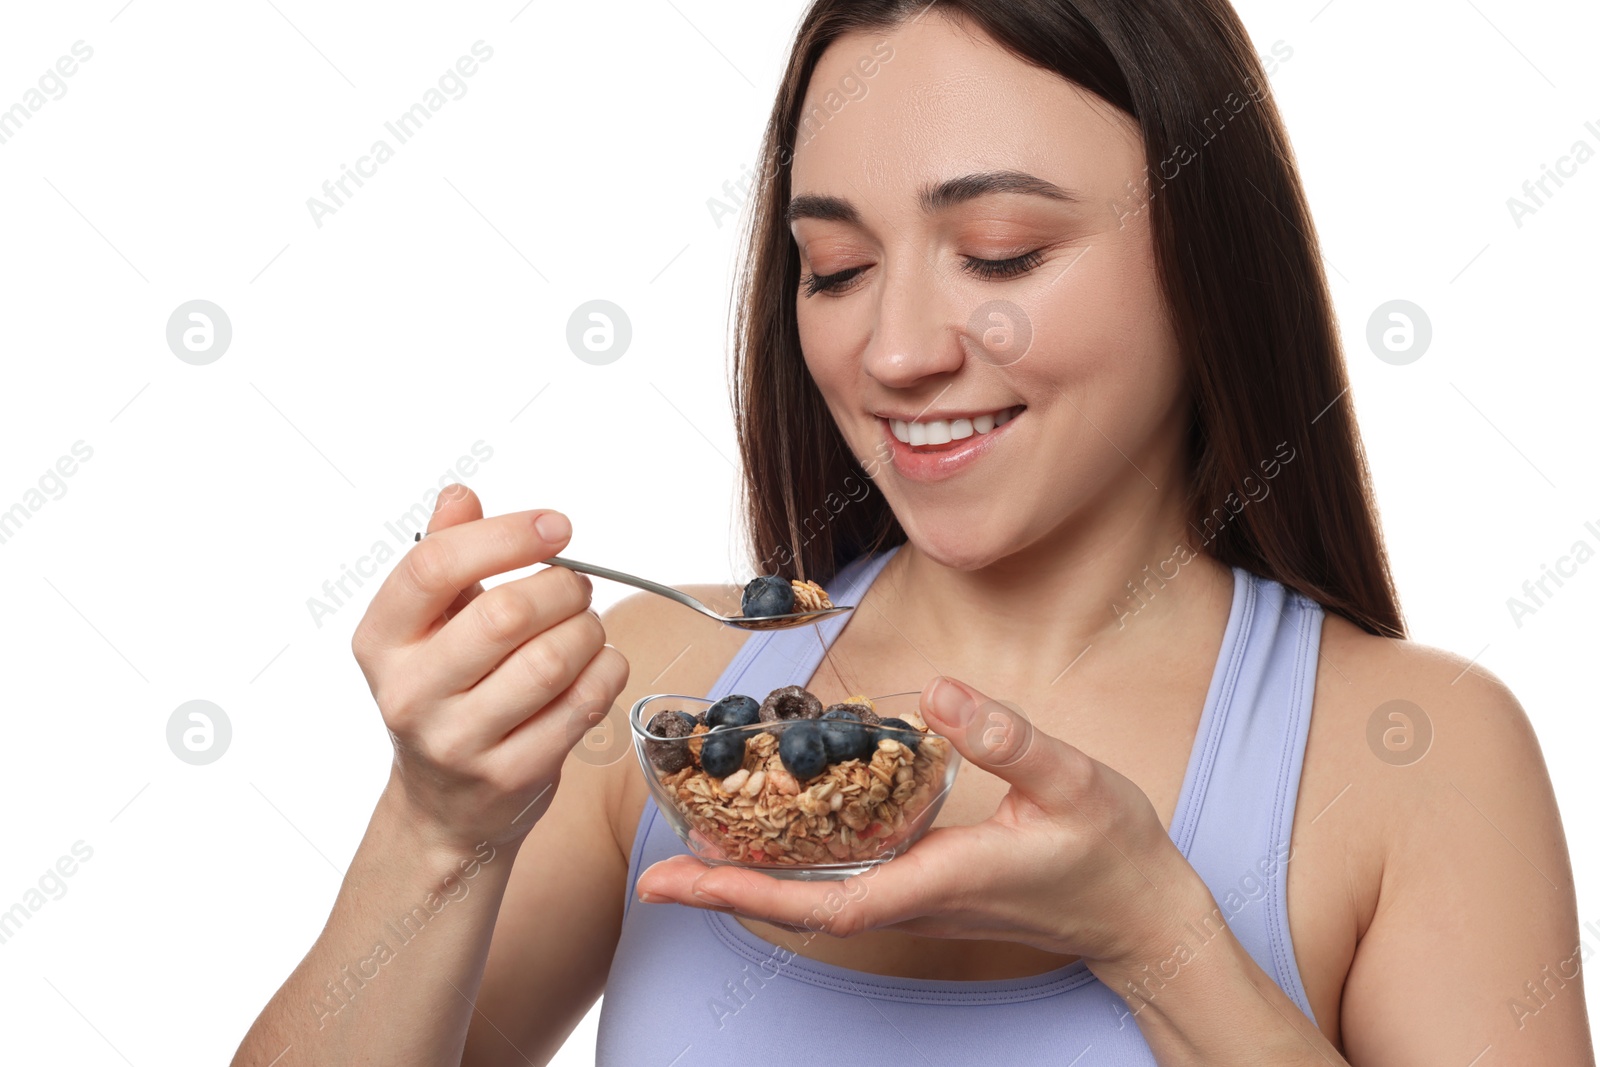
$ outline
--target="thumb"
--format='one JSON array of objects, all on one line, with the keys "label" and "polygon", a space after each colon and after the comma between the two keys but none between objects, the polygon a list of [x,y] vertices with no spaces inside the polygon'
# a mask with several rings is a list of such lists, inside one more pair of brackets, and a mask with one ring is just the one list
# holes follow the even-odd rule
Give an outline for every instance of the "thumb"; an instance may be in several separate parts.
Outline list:
[{"label": "thumb", "polygon": [[964,682],[941,676],[932,680],[922,692],[920,706],[930,728],[948,739],[963,758],[1007,781],[1021,792],[1042,803],[1060,799],[1060,783],[1071,762],[1089,759],[1074,747],[1039,730],[1019,707],[988,697]]}]

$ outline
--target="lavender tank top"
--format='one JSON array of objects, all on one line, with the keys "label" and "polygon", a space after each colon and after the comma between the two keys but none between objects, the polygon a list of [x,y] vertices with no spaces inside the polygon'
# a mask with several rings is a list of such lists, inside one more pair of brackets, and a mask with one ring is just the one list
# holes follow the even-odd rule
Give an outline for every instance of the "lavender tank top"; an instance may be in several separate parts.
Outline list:
[{"label": "lavender tank top", "polygon": [[[1055,1062],[1084,1067],[1155,1067],[1156,1062],[1128,1005],[1080,962],[1032,976],[986,981],[928,980],[877,975],[806,959],[752,934],[727,914],[672,903],[642,904],[634,896],[635,879],[649,865],[686,849],[648,798],[630,855],[623,926],[602,1000],[596,1055],[598,1067],[714,1067],[765,1063],[830,1064],[860,1061],[883,1067]],[[1276,582],[1236,567],[1230,613],[1170,830],[1174,842],[1209,886],[1220,911],[1243,946],[1308,1018],[1313,1018],[1291,942],[1286,909],[1286,862],[1310,717],[1323,613],[1320,605]],[[743,692],[758,697],[779,686],[807,683],[849,615],[827,620],[817,629],[755,632],[741,647],[707,697]],[[832,602],[856,604],[898,547],[851,561],[826,587]],[[1141,983],[1154,996],[1182,963],[1156,960]],[[1218,929],[1191,925],[1186,948],[1194,954]]]}]

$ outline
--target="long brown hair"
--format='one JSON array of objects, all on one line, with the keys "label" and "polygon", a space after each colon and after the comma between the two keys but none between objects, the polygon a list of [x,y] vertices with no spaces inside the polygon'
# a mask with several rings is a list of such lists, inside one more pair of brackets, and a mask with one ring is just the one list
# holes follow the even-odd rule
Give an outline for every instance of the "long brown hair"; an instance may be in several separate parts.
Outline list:
[{"label": "long brown hair", "polygon": [[[814,119],[800,114],[811,75],[828,44],[847,33],[887,31],[928,9],[969,20],[1023,61],[1055,72],[1130,115],[1142,129],[1155,256],[1192,396],[1189,512],[1213,557],[1278,581],[1376,635],[1406,636],[1384,548],[1315,232],[1288,140],[1259,58],[1226,0],[817,0],[803,16],[763,141],[735,299],[732,401],[743,466],[743,504],[752,560],[759,573],[789,573],[824,583],[856,556],[904,542],[907,535],[844,441],[802,360],[795,311],[800,259],[785,219],[794,149]],[[1286,455],[1295,467],[1258,506],[1223,507],[1245,495],[1262,462]],[[1206,136],[1220,119],[1228,125],[1169,174],[1174,148]],[[1238,107],[1246,90],[1255,103]]]}]

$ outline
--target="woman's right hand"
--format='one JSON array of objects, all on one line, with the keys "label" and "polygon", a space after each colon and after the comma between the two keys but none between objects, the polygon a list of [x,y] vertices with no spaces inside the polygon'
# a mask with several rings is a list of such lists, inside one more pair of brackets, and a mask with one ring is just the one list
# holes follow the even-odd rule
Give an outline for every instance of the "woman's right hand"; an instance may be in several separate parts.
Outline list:
[{"label": "woman's right hand", "polygon": [[352,648],[391,735],[395,753],[390,783],[419,827],[447,847],[467,851],[484,841],[497,846],[522,839],[551,804],[568,750],[610,709],[626,683],[629,663],[607,643],[600,619],[589,607],[592,585],[586,576],[556,565],[484,591],[481,579],[531,565],[559,552],[570,541],[570,523],[558,512],[541,509],[485,518],[476,495],[456,484],[441,495],[425,536],[399,561],[378,590],[353,635]]}]

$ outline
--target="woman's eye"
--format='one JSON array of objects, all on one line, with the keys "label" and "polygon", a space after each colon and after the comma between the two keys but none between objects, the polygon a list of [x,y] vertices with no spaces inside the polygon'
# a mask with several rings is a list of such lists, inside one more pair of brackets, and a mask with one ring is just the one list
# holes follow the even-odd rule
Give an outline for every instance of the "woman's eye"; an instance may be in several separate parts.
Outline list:
[{"label": "woman's eye", "polygon": [[865,267],[854,267],[828,275],[809,274],[802,277],[801,283],[808,297],[813,296],[820,292],[837,292],[843,290],[848,283],[862,271]]},{"label": "woman's eye", "polygon": [[989,260],[970,257],[964,257],[963,269],[982,278],[992,279],[1013,277],[1025,273],[1038,265],[1042,258],[1042,250],[1034,250],[1019,256],[1001,260]]},{"label": "woman's eye", "polygon": [[[994,280],[1015,277],[1035,268],[1043,260],[1042,250],[1035,250],[1018,256],[1000,260],[990,260],[967,256],[963,258],[962,269],[981,278]],[[836,294],[841,292],[867,267],[854,267],[827,275],[807,274],[802,276],[801,285],[808,297],[824,292]]]}]

